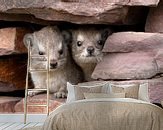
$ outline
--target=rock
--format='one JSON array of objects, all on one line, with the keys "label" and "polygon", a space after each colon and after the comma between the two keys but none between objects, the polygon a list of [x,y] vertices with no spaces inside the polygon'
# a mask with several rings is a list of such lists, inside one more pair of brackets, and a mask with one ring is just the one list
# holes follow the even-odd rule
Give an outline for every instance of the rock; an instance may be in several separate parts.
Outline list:
[{"label": "rock", "polygon": [[12,97],[0,96],[0,112],[3,113],[9,113],[13,112],[11,113],[15,112],[14,108],[16,103],[20,101],[22,99],[18,97]]},{"label": "rock", "polygon": [[127,1],[128,2],[124,5],[137,6],[141,6],[139,5],[144,6],[157,6],[160,0],[131,0]]},{"label": "rock", "polygon": [[[30,97],[28,99],[28,104],[46,104],[46,94],[38,94],[40,95],[36,95],[32,97]],[[50,95],[49,106],[49,111],[52,111],[62,104],[66,102],[64,101],[67,99],[57,99],[53,98],[53,95]],[[31,106],[29,107],[28,108],[28,113],[46,113],[46,107],[36,107]],[[15,111],[18,112],[24,112],[24,99],[23,99],[15,105]]]},{"label": "rock", "polygon": [[17,90],[17,89],[13,84],[1,81],[0,82],[0,92],[9,92]]},{"label": "rock", "polygon": [[155,56],[155,60],[157,64],[158,68],[159,73],[160,72],[163,72],[163,48],[160,48],[157,52]]},{"label": "rock", "polygon": [[128,52],[145,51],[156,51],[156,52],[162,48],[163,48],[163,43],[162,45],[163,38],[163,34],[156,33],[152,33],[136,32],[120,32],[118,33],[114,33],[110,36],[108,38],[104,46],[103,51],[104,52]]},{"label": "rock", "polygon": [[26,55],[9,55],[11,56],[6,56],[0,57],[0,79],[1,85],[4,85],[0,87],[0,92],[7,92],[15,90],[21,90],[25,88],[26,71],[27,63],[27,59]]},{"label": "rock", "polygon": [[23,42],[23,38],[25,34],[30,32],[30,31],[24,28],[2,28],[4,29],[0,29],[0,37],[1,35],[0,40],[0,56],[5,55],[13,54],[18,53],[23,53],[27,52],[27,50],[24,45]]},{"label": "rock", "polygon": [[32,15],[26,14],[14,14],[4,13],[0,13],[0,20],[7,21],[15,21],[13,22],[18,21],[22,22],[23,20],[23,22],[36,23],[42,25],[51,25],[54,24],[52,25],[56,24],[54,23],[59,24],[59,22],[46,21],[46,20],[36,18]]},{"label": "rock", "polygon": [[160,1],[160,2],[157,8],[151,8],[148,15],[145,27],[145,31],[148,32],[156,32],[163,33],[163,1]]},{"label": "rock", "polygon": [[[138,5],[145,6],[157,6],[159,2],[159,0],[104,0],[101,2],[110,3],[110,4],[113,3],[118,5],[122,5],[135,6],[140,6]],[[60,0],[63,2],[77,2],[84,3],[95,2],[93,3],[98,2],[100,1],[97,0]]]},{"label": "rock", "polygon": [[97,79],[111,80],[113,79],[117,80],[136,79],[146,79],[154,77],[157,74],[161,72],[158,72],[158,67],[152,53],[137,52],[133,52],[131,53],[119,53],[107,54],[100,63],[98,63],[92,75],[92,78]]},{"label": "rock", "polygon": [[138,84],[147,83],[148,81],[149,85],[155,86],[157,84],[161,84],[159,85],[163,84],[163,77],[159,78],[148,79],[134,80],[129,80],[115,81],[107,81],[109,82],[116,85],[125,85]]},{"label": "rock", "polygon": [[[0,11],[1,13],[14,14],[27,14],[36,17],[36,19],[41,19],[49,21],[62,21],[81,24],[131,24],[135,24],[140,23],[145,20],[144,13],[146,9],[143,7],[130,7],[125,5],[140,5],[146,3],[142,0],[136,0],[139,2],[132,2],[134,1],[129,2],[128,0],[122,1],[114,1],[116,0],[110,1],[106,0],[100,1],[94,1],[90,0],[84,1],[79,0],[77,1],[72,1],[74,2],[68,0],[61,2],[61,0],[53,1],[55,0],[44,0],[40,1],[26,0],[20,0],[4,1],[0,0]],[[144,6],[155,6],[158,4],[158,0],[151,0]],[[38,22],[34,20],[33,20],[32,22]],[[0,18],[1,20],[4,18]],[[7,16],[10,17],[12,16]]]},{"label": "rock", "polygon": [[163,73],[163,43],[162,45],[163,38],[163,34],[155,33],[134,32],[120,32],[118,33],[114,33],[110,36],[108,38],[104,46],[103,51],[103,52],[108,53],[104,60],[100,63],[97,66],[94,72],[94,77],[98,78],[97,73],[100,75],[99,78],[106,79],[140,79],[151,78],[156,75],[160,73]]}]

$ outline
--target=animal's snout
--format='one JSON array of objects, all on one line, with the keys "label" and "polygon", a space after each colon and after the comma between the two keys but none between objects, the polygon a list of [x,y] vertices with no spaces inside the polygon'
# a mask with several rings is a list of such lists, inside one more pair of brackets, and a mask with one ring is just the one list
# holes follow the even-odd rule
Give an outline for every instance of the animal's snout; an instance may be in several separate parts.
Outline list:
[{"label": "animal's snout", "polygon": [[94,47],[93,46],[89,46],[87,49],[87,52],[91,55],[94,51]]},{"label": "animal's snout", "polygon": [[51,60],[50,63],[50,67],[52,68],[56,68],[58,64],[56,60]]}]

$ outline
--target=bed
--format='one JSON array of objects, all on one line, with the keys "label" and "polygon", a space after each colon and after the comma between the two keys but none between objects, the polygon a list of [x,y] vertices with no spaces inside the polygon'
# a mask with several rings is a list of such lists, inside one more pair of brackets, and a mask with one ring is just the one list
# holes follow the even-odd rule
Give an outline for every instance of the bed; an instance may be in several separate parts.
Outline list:
[{"label": "bed", "polygon": [[[32,130],[163,130],[163,109],[160,107],[153,104],[146,100],[141,99],[147,99],[148,95],[146,96],[144,90],[139,95],[140,85],[135,84],[125,85],[112,85],[108,82],[104,82],[100,83],[96,82],[90,83],[83,84],[77,85],[73,85],[69,83],[67,85],[68,93],[67,102],[56,109],[49,115],[44,124],[41,128],[29,129]],[[144,84],[143,87],[147,88]],[[162,98],[162,96],[158,99]]]},{"label": "bed", "polygon": [[163,109],[153,104],[145,102],[140,100],[128,98],[96,98],[92,99],[88,99],[80,100],[65,104],[59,107],[51,113],[49,117],[46,120],[42,128],[44,130],[163,130]]}]

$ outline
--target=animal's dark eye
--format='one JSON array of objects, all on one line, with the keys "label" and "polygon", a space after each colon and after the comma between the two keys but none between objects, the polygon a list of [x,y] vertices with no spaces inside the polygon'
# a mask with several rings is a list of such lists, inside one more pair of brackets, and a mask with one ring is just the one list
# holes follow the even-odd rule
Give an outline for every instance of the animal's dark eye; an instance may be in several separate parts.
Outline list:
[{"label": "animal's dark eye", "polygon": [[77,46],[81,46],[82,44],[82,42],[81,41],[77,41]]},{"label": "animal's dark eye", "polygon": [[41,51],[39,51],[39,55],[44,55],[45,53]]},{"label": "animal's dark eye", "polygon": [[96,43],[98,43],[98,45],[103,45],[103,44],[102,40],[100,40]]},{"label": "animal's dark eye", "polygon": [[63,54],[63,50],[62,49],[57,52],[61,55]]}]

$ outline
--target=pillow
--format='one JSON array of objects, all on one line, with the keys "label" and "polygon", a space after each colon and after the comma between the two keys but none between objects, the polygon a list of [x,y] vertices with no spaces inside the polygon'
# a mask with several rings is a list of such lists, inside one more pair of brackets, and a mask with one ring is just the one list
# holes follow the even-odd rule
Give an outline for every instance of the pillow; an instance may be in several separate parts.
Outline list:
[{"label": "pillow", "polygon": [[108,94],[102,93],[84,93],[84,97],[87,99],[98,98],[125,98],[125,93],[112,93]]},{"label": "pillow", "polygon": [[105,82],[100,83],[91,85],[91,84],[87,86],[81,84],[77,85],[73,85],[68,82],[67,83],[67,88],[68,92],[67,101],[66,101],[67,103],[70,102],[77,100],[80,100],[85,98],[84,95],[84,93],[88,92],[89,93],[110,93],[110,88],[109,83]]},{"label": "pillow", "polygon": [[163,106],[163,100],[162,98],[161,102],[162,108]]},{"label": "pillow", "polygon": [[111,89],[113,93],[125,93],[125,97],[128,98],[133,98],[138,99],[139,85],[140,84],[133,84],[123,85],[119,85],[111,84]]},{"label": "pillow", "polygon": [[163,86],[161,85],[155,85],[157,84],[153,85],[149,85],[148,83],[142,83],[144,84],[140,84],[139,90],[139,94],[137,95],[139,95],[138,99],[148,102],[153,103],[159,103],[160,105],[162,98],[163,100]]},{"label": "pillow", "polygon": [[76,100],[80,100],[85,98],[84,95],[84,93],[110,93],[110,88],[109,83],[105,82],[104,82],[100,84],[98,83],[99,84],[94,84],[87,86],[79,86],[78,84],[78,87],[74,87],[75,95]]},{"label": "pillow", "polygon": [[72,102],[75,101],[75,96],[74,87],[78,85],[72,85],[71,83],[67,82],[67,91],[68,91],[66,103]]},{"label": "pillow", "polygon": [[103,81],[89,81],[91,82],[86,82],[80,83],[77,85],[84,87],[92,87],[99,86],[103,86],[102,89],[102,93],[110,93],[111,92],[111,88],[109,82]]}]

